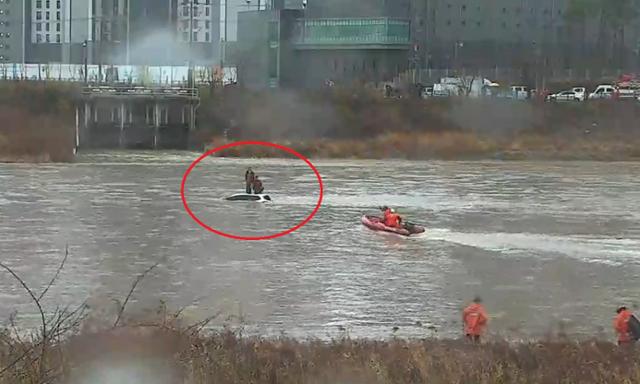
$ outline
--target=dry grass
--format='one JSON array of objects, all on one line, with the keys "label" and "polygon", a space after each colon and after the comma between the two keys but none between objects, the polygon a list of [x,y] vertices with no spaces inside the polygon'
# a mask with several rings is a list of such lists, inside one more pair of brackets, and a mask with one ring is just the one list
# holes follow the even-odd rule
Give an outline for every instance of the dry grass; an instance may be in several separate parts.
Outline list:
[{"label": "dry grass", "polygon": [[74,143],[73,116],[73,94],[72,89],[59,85],[53,85],[23,82],[5,82],[0,84],[0,151],[0,161],[19,162],[62,162],[72,160]]},{"label": "dry grass", "polygon": [[[383,341],[345,339],[328,342],[316,340],[301,341],[287,338],[267,339],[241,336],[231,331],[209,334],[194,332],[166,323],[144,327],[131,325],[89,334],[77,335],[51,346],[45,359],[48,371],[56,372],[56,382],[104,382],[217,384],[236,383],[329,384],[338,383],[361,384],[450,383],[631,383],[640,381],[640,354],[623,350],[612,344],[601,342],[547,342],[524,344],[494,343],[476,346],[453,340],[393,340]],[[24,361],[11,371],[3,373],[0,383],[34,383],[34,369],[41,361]],[[0,366],[6,366],[20,352],[12,347],[5,336],[0,343]],[[112,381],[94,381],[99,375],[110,376]]]},{"label": "dry grass", "polygon": [[[321,158],[479,159],[574,159],[597,160],[636,160],[640,158],[640,133],[636,123],[640,117],[640,105],[634,102],[569,104],[533,103],[485,99],[434,99],[430,100],[402,99],[385,99],[379,94],[363,88],[341,88],[331,91],[296,93],[284,91],[259,93],[233,88],[219,93],[204,90],[198,118],[199,131],[194,133],[196,142],[211,143],[227,132],[230,140],[269,140],[288,145],[308,156]],[[72,158],[73,136],[73,101],[78,91],[75,87],[58,83],[2,82],[0,90],[0,161],[68,161]],[[232,149],[218,155],[269,157],[283,156],[280,151],[257,147]]]},{"label": "dry grass", "polygon": [[[541,103],[486,99],[386,99],[367,90],[347,88],[329,92],[294,94],[285,91],[261,94],[236,89],[227,94],[205,97],[203,108],[206,112],[200,121],[202,129],[209,133],[199,132],[206,142],[216,144],[225,130],[230,140],[268,140],[288,145],[306,155],[321,158],[484,159],[490,158],[515,159],[635,160],[640,156],[640,131],[636,127],[640,112],[640,104],[632,102],[592,102],[579,104]],[[280,152],[255,148],[237,148],[218,155],[266,157],[283,156]]]},{"label": "dry grass", "polygon": [[[340,158],[363,159],[393,159],[427,160],[431,159],[452,160],[499,159],[510,160],[598,160],[607,161],[636,160],[640,159],[640,137],[630,137],[626,140],[615,137],[563,137],[555,135],[524,133],[505,139],[465,132],[452,132],[418,133],[391,133],[364,139],[324,139],[304,141],[277,140],[280,144],[288,146],[308,157],[326,159]],[[216,156],[233,157],[291,157],[280,150],[257,146],[241,146],[216,153]],[[210,148],[227,143],[223,139],[212,140]]]},{"label": "dry grass", "polygon": [[0,161],[19,162],[60,162],[71,161],[73,157],[74,138],[73,127],[71,122],[56,115],[42,114],[33,115],[23,109],[0,107],[0,146]]}]

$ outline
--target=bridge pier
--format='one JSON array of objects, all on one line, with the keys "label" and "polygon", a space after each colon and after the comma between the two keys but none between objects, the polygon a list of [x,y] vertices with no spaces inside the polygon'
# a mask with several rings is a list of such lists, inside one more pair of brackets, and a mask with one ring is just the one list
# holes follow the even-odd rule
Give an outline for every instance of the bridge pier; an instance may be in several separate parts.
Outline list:
[{"label": "bridge pier", "polygon": [[79,108],[80,107],[76,106],[75,111],[75,136],[74,141],[75,139],[74,146],[74,154],[77,154],[79,146],[80,146],[79,137],[79,132],[80,128],[79,123]]},{"label": "bridge pier", "polygon": [[125,103],[121,101],[120,108],[120,125],[119,144],[119,148],[123,149],[125,146],[125,126],[126,114]]},{"label": "bridge pier", "polygon": [[82,128],[82,132],[80,134],[80,138],[82,145],[90,143],[90,124],[89,126],[91,115],[91,106],[88,100],[84,102],[84,123]]},{"label": "bridge pier", "polygon": [[190,133],[196,130],[195,109],[199,102],[198,90],[190,88],[143,87],[129,85],[119,86],[91,86],[84,89],[82,94],[83,98],[76,106],[76,135],[77,147],[82,146],[94,148],[118,148],[159,149],[163,148],[186,149],[190,147]]},{"label": "bridge pier", "polygon": [[160,118],[160,106],[158,101],[154,101],[154,123],[153,130],[154,128],[153,139],[153,149],[157,149],[158,147],[159,138]]},{"label": "bridge pier", "polygon": [[195,129],[195,112],[196,108],[194,104],[192,102],[190,105],[190,113],[189,128],[189,132],[193,132]]}]

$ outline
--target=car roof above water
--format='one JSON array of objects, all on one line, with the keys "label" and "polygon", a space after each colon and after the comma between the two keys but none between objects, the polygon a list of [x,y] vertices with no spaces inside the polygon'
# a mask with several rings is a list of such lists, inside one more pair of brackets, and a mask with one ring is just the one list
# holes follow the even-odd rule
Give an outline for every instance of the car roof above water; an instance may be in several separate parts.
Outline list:
[{"label": "car roof above water", "polygon": [[266,195],[244,194],[237,194],[226,198],[226,200],[231,201],[271,201],[271,200],[270,196]]}]

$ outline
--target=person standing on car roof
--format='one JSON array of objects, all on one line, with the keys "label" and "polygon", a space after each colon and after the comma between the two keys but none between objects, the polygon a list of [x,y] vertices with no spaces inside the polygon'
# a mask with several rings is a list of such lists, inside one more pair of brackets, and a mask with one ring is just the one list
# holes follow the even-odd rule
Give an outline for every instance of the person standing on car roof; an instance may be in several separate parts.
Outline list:
[{"label": "person standing on car roof", "polygon": [[264,190],[264,188],[262,182],[257,175],[256,175],[253,182],[253,190],[254,194],[262,194]]},{"label": "person standing on car roof", "polygon": [[251,167],[249,167],[245,173],[246,192],[247,194],[251,194],[251,192],[255,177],[255,173],[253,171]]}]

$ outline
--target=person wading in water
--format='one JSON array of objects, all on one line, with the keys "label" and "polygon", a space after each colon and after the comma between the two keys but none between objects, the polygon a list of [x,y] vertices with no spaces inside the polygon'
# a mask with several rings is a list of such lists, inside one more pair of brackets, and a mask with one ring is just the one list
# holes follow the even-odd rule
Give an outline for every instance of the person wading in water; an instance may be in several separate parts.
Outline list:
[{"label": "person wading in water", "polygon": [[620,306],[616,311],[616,315],[613,326],[618,338],[618,346],[633,346],[638,338],[640,330],[640,325],[631,311],[624,306]]},{"label": "person wading in water", "polygon": [[481,303],[483,302],[480,297],[476,296],[471,304],[464,309],[463,314],[464,332],[467,339],[472,342],[476,343],[480,343],[480,338],[486,327],[488,321],[488,317],[486,311]]}]

